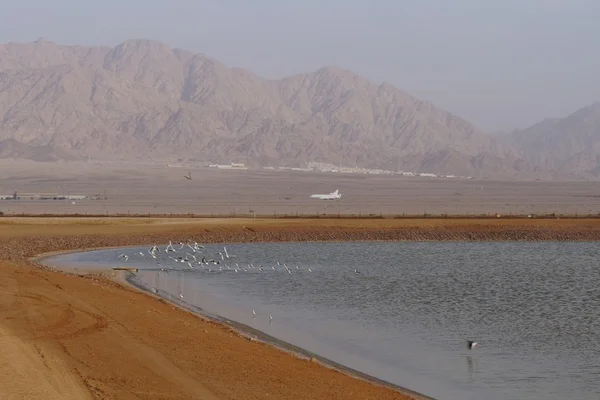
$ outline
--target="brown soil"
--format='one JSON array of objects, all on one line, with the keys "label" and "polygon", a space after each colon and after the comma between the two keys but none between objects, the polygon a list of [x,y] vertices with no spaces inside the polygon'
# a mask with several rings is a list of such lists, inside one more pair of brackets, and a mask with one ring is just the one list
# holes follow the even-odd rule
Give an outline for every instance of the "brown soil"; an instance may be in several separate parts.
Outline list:
[{"label": "brown soil", "polygon": [[194,240],[200,242],[301,240],[600,240],[600,220],[451,220],[252,220],[62,219],[28,219],[6,218],[0,221],[0,388],[3,398],[52,399],[327,399],[406,399],[411,397],[388,388],[354,378],[316,363],[301,359],[262,343],[248,340],[228,327],[202,319],[160,300],[101,277],[71,275],[40,267],[27,259],[39,253],[98,247],[162,243],[169,240]]}]

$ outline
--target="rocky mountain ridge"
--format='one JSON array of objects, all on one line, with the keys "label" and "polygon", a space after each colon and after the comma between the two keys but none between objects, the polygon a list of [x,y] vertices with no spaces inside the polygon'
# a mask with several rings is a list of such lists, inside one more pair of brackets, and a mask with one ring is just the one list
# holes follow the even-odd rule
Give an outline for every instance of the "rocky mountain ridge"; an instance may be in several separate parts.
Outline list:
[{"label": "rocky mountain ridge", "polygon": [[0,142],[8,140],[0,157],[30,157],[43,149],[53,155],[49,159],[78,157],[137,159],[151,157],[155,159],[191,158],[215,162],[242,162],[252,165],[300,165],[308,160],[352,166],[497,178],[546,178],[564,175],[564,168],[585,164],[583,175],[594,173],[593,158],[589,151],[560,162],[550,154],[560,149],[547,147],[543,157],[536,152],[535,135],[523,132],[529,139],[516,133],[505,139],[489,135],[463,119],[384,83],[377,85],[349,71],[335,67],[325,67],[311,73],[297,75],[278,80],[266,80],[242,68],[229,68],[211,57],[169,47],[163,43],[147,40],[129,40],[115,47],[62,46],[42,39],[32,43],[0,45]]}]

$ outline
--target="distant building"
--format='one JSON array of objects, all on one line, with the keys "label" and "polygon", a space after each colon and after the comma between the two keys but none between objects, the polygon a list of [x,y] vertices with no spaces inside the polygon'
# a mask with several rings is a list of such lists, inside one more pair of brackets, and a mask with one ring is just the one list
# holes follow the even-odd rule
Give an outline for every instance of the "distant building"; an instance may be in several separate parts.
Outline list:
[{"label": "distant building", "polygon": [[0,200],[17,200],[18,198],[18,196],[17,191],[14,191],[13,194],[9,195],[0,195]]},{"label": "distant building", "polygon": [[245,165],[246,164],[236,163],[232,163],[230,164],[210,164],[209,167],[221,169],[245,169],[243,170],[248,169]]},{"label": "distant building", "polygon": [[68,195],[63,197],[66,199],[69,200],[83,200],[88,199],[88,196],[86,195]]},{"label": "distant building", "polygon": [[23,199],[30,200],[83,200],[91,198],[86,195],[61,195],[54,193],[22,193],[18,194],[16,191],[11,195],[0,195],[0,200],[19,200]]}]

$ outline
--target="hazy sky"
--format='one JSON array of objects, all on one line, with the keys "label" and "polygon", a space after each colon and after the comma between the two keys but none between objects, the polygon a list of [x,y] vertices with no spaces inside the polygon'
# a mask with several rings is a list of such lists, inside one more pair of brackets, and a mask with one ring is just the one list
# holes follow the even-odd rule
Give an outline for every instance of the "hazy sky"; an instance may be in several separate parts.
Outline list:
[{"label": "hazy sky", "polygon": [[108,0],[96,1],[74,0],[21,0],[14,2],[5,1],[0,12],[0,43],[34,41],[40,37],[63,44],[100,44],[115,45],[129,38],[145,38],[161,40],[171,46],[211,55],[231,66],[245,67],[265,77],[276,77],[314,70],[326,65],[335,65],[352,70],[378,83],[387,82],[424,100],[428,100],[477,124],[488,131],[508,130],[529,125],[547,117],[563,116],[600,99],[600,0],[242,0]]}]

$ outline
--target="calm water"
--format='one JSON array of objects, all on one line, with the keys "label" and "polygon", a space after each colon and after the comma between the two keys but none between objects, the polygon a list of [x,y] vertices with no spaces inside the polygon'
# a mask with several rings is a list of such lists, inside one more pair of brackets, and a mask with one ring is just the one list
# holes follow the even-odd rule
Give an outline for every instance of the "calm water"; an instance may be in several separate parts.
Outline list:
[{"label": "calm water", "polygon": [[[371,375],[439,399],[600,399],[600,269],[598,265],[598,243],[374,243],[304,243],[230,244],[226,250],[237,257],[204,268],[194,262],[194,269],[167,258],[162,246],[158,261],[146,253],[148,247],[98,251],[65,255],[46,260],[49,265],[71,266],[130,265],[142,268],[136,278],[141,285],[157,288],[163,296],[184,294],[184,301],[200,306],[207,311],[257,328],[269,334]],[[223,245],[207,245],[202,255],[219,260]],[[480,348],[473,351],[466,350],[466,339],[478,340]],[[157,261],[172,271],[159,273]],[[176,244],[177,252],[168,255],[186,257]],[[127,263],[117,257],[122,253],[129,255]],[[291,274],[276,262],[288,264]],[[239,273],[234,271],[236,261],[240,267]]]}]

